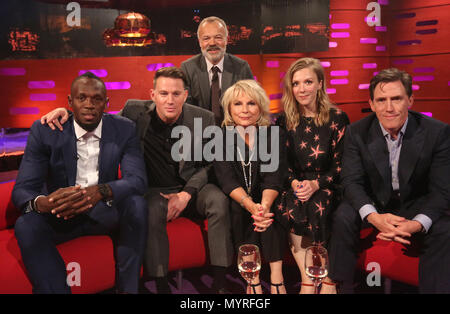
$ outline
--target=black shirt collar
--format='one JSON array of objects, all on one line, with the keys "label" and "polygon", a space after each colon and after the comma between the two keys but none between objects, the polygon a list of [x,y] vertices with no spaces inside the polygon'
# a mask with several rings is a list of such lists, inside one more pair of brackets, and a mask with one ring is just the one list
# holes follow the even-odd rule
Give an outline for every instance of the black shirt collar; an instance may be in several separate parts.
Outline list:
[{"label": "black shirt collar", "polygon": [[182,111],[182,112],[177,120],[172,124],[167,124],[159,117],[157,113],[156,108],[151,113],[151,119],[153,127],[155,127],[159,129],[172,128],[179,125],[182,125],[184,113],[184,107]]}]

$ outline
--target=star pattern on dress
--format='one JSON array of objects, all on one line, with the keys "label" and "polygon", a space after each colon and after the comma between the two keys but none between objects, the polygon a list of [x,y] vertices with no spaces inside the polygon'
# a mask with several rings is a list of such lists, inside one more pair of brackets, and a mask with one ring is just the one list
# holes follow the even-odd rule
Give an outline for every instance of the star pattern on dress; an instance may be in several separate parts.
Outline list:
[{"label": "star pattern on dress", "polygon": [[318,144],[316,148],[311,147],[312,152],[313,151],[309,156],[311,157],[315,157],[316,161],[318,157],[318,155],[319,155],[323,153],[324,153],[324,151],[320,151],[320,144]]},{"label": "star pattern on dress", "polygon": [[338,142],[341,140],[344,135],[345,131],[345,126],[340,130],[338,132]]},{"label": "star pattern on dress", "polygon": [[301,149],[305,149],[307,145],[307,143],[303,141],[302,141],[299,146],[300,146]]},{"label": "star pattern on dress", "polygon": [[315,202],[315,204],[317,207],[316,213],[318,213],[319,211],[321,217],[323,213],[324,209],[325,211],[325,206],[324,208],[321,201],[318,203]]},{"label": "star pattern on dress", "polygon": [[286,211],[281,215],[289,217],[288,218],[288,220],[291,219],[293,220],[294,218],[292,214],[293,210],[294,209],[286,209]]},{"label": "star pattern on dress", "polygon": [[315,241],[314,240],[313,245],[320,246],[322,246],[323,248],[324,244],[324,241]]},{"label": "star pattern on dress", "polygon": [[287,231],[297,234],[304,234],[310,236],[317,245],[325,245],[329,242],[323,239],[329,232],[328,228],[322,229],[333,204],[333,197],[336,193],[332,184],[342,172],[342,165],[341,160],[343,147],[342,143],[345,133],[345,115],[343,111],[333,109],[330,113],[330,121],[318,127],[311,119],[304,119],[300,121],[300,125],[286,138],[288,150],[295,162],[291,164],[291,160],[286,168],[290,168],[287,174],[290,180],[297,178],[316,180],[327,186],[319,190],[315,197],[304,201],[296,197],[295,193],[290,187],[283,192],[282,201],[282,207],[276,204],[274,210],[279,217],[288,224]]}]

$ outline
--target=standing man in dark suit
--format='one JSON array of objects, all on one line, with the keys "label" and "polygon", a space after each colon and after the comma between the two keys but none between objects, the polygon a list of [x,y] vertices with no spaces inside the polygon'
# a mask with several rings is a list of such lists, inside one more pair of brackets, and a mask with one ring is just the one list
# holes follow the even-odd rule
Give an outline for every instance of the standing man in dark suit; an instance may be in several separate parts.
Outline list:
[{"label": "standing man in dark suit", "polygon": [[449,125],[407,109],[413,104],[411,76],[405,72],[392,68],[382,71],[372,78],[370,85],[370,106],[374,113],[350,125],[346,131],[342,173],[341,175],[345,198],[335,213],[330,251],[330,277],[348,287],[352,281],[356,264],[360,230],[362,224],[370,224],[379,231],[377,238],[388,241],[396,241],[407,246],[416,241],[421,245],[419,265],[419,288],[421,293],[450,293],[450,155],[450,129]]},{"label": "standing man in dark suit", "polygon": [[[32,126],[12,195],[13,203],[24,212],[16,222],[15,232],[22,256],[35,293],[70,293],[70,288],[66,282],[66,267],[56,247],[57,244],[85,235],[113,234],[116,239],[116,256],[118,276],[117,288],[120,293],[137,293],[140,272],[147,233],[147,204],[142,196],[146,190],[145,166],[134,123],[127,119],[103,113],[108,100],[104,83],[89,71],[74,80],[68,98],[74,114],[69,116],[68,123],[62,132],[55,132],[45,125],[41,125],[37,120]],[[122,178],[118,179],[119,164],[122,172]]]},{"label": "standing man in dark suit", "polygon": [[217,125],[221,125],[223,118],[223,110],[220,104],[220,99],[228,87],[240,80],[254,78],[250,68],[247,62],[237,57],[226,52],[228,33],[227,27],[224,21],[217,17],[212,16],[204,19],[199,23],[197,34],[200,47],[202,53],[192,57],[181,64],[181,68],[185,73],[187,77],[187,85],[189,93],[187,103],[198,106],[214,112]]}]

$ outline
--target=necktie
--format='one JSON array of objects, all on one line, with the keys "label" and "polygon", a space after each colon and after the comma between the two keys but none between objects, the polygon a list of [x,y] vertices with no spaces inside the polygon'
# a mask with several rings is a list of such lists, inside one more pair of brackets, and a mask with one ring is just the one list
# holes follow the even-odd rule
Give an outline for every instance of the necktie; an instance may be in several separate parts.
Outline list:
[{"label": "necktie", "polygon": [[213,75],[211,83],[211,109],[215,116],[216,124],[219,125],[222,123],[223,119],[223,114],[220,102],[221,92],[221,90],[219,84],[219,79],[218,72],[220,72],[220,70],[217,66],[213,66],[212,69]]}]

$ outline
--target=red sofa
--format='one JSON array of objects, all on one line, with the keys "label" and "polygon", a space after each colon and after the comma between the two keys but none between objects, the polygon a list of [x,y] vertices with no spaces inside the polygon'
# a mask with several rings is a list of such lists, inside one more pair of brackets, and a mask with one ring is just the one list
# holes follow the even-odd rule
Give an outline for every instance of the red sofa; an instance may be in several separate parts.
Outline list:
[{"label": "red sofa", "polygon": [[[115,277],[115,266],[112,241],[106,236],[86,236],[58,245],[58,249],[67,265],[72,262],[77,262],[80,266],[80,286],[72,286],[72,293],[94,293],[104,291],[114,287]],[[19,294],[32,293],[32,287],[25,270],[13,229],[15,221],[19,216],[19,212],[11,202],[11,194],[15,181],[0,183],[0,294],[10,293]],[[205,242],[206,227],[204,223],[197,223],[184,218],[180,218],[168,224],[170,250],[169,271],[202,266],[207,263],[207,246]],[[69,268],[69,274],[75,269]]]},{"label": "red sofa", "polygon": [[[103,291],[114,287],[115,271],[112,241],[106,236],[86,236],[58,245],[58,249],[66,263],[76,262],[80,265],[81,275],[81,285],[72,287],[72,293],[94,293]],[[19,214],[18,210],[14,208],[10,200],[11,192],[15,182],[0,183],[0,294],[9,293],[32,293],[32,288],[28,278],[20,255],[20,251],[15,238],[13,226]],[[407,249],[401,244],[377,240],[372,229],[366,229],[361,232],[364,248],[357,263],[361,269],[371,272],[371,268],[367,270],[367,265],[371,262],[377,262],[380,266],[381,275],[387,278],[417,286],[418,282],[418,257],[410,253],[415,251]],[[179,218],[167,225],[170,246],[169,271],[178,270],[178,288],[181,288],[182,269],[204,266],[208,264],[207,227],[206,222],[194,222],[185,218]]]}]

